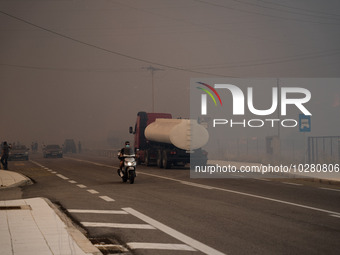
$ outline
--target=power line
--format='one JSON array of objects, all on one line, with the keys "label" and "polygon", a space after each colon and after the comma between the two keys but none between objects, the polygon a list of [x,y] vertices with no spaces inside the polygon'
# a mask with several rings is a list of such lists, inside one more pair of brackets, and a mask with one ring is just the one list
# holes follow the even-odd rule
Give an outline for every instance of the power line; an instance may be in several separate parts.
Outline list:
[{"label": "power line", "polygon": [[111,50],[80,40],[72,37],[52,30],[36,24],[10,14],[0,10],[0,13],[17,20],[50,33],[58,36],[75,42],[84,45],[103,51],[109,53],[129,59],[136,61],[159,66],[179,71],[183,71],[188,72],[213,76],[228,77],[232,77],[232,76],[217,74],[205,72],[197,71],[185,68],[174,66],[169,65],[156,62],[147,60],[145,59],[139,58],[129,55],[116,51]]},{"label": "power line", "polygon": [[99,68],[95,68],[97,69],[89,68],[65,68],[51,67],[47,67],[28,65],[8,64],[4,63],[0,63],[0,66],[4,66],[18,68],[26,69],[43,70],[53,71],[72,72],[96,72],[100,73],[104,72],[111,73],[116,72],[114,73],[131,72],[143,72],[139,69],[135,68],[123,68],[119,69]]},{"label": "power line", "polygon": [[248,61],[231,64],[224,63],[212,65],[208,66],[209,65],[205,65],[201,67],[199,67],[206,70],[211,69],[229,68],[244,67],[250,67],[266,65],[275,64],[279,64],[296,61],[301,61],[311,59],[320,58],[324,57],[337,55],[340,54],[340,49],[331,49],[333,50],[329,50],[321,52],[317,52],[310,54],[301,54],[289,57],[275,58],[270,58],[254,61]]},{"label": "power line", "polygon": [[[293,10],[288,10],[280,9],[268,6],[265,6],[251,2],[244,1],[240,0],[231,0],[238,3],[246,4],[245,5],[255,6],[260,8],[272,10],[280,12],[290,13],[291,14],[295,14],[303,16],[307,16],[317,18],[329,19],[333,19],[339,21],[340,21],[339,16],[337,17],[324,17],[328,14],[321,14],[312,13],[311,11],[307,11],[300,8],[291,8],[289,9],[293,9]],[[309,13],[303,13],[301,10],[305,12],[311,12]],[[282,5],[280,6],[284,6],[287,8],[288,8],[286,5]],[[300,12],[296,11],[297,10],[301,11]],[[295,11],[293,11],[294,9],[295,9]],[[322,16],[320,15],[324,15]]]},{"label": "power line", "polygon": [[[220,8],[227,9],[244,13],[252,14],[260,16],[268,17],[272,18],[277,19],[289,20],[302,22],[316,24],[324,24],[335,25],[339,25],[339,23],[323,22],[308,20],[301,19],[297,18],[289,17],[290,18],[278,16],[273,14],[261,13],[255,11],[249,10],[244,10],[233,7],[220,4],[214,3],[208,1],[200,0],[193,0],[195,1],[204,4],[217,7]],[[262,6],[261,6],[263,8],[267,8]],[[250,4],[251,6],[251,3],[247,3]],[[340,20],[338,19],[337,19],[338,21]],[[232,0],[235,1],[237,0]]]},{"label": "power line", "polygon": [[306,9],[302,8],[296,7],[291,6],[279,3],[272,2],[264,0],[258,0],[258,1],[270,4],[270,5],[274,5],[282,7],[289,9],[298,10],[311,13],[319,14],[327,16],[331,16],[338,17],[339,19],[340,15],[338,14],[326,13],[326,12],[311,10]]}]

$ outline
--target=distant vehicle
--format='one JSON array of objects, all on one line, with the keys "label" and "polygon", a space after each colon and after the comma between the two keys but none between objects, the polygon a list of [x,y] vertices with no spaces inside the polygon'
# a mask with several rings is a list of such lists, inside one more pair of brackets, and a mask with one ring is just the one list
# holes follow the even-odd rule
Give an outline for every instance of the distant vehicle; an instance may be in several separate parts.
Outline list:
[{"label": "distant vehicle", "polygon": [[63,153],[62,149],[59,145],[55,145],[53,144],[51,145],[46,145],[43,149],[43,154],[44,158],[51,157],[56,157],[61,158],[63,157]]},{"label": "distant vehicle", "polygon": [[29,158],[28,150],[30,150],[24,145],[18,145],[14,146],[10,149],[9,154],[8,160],[28,160]]},{"label": "distant vehicle", "polygon": [[63,152],[66,153],[76,153],[76,145],[74,140],[72,139],[66,139],[63,146]]}]

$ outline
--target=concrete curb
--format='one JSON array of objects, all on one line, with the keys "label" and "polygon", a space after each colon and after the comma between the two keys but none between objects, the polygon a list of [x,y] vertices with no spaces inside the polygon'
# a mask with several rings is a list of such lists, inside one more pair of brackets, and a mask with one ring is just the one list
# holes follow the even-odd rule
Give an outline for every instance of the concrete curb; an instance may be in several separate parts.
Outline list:
[{"label": "concrete curb", "polygon": [[[16,187],[28,185],[34,184],[33,183],[30,178],[22,174],[17,172],[7,171],[11,176],[19,176],[19,181],[14,182],[11,184],[7,185],[5,184],[0,186],[0,189],[3,189]],[[1,171],[6,171],[4,170],[0,170]]]},{"label": "concrete curb", "polygon": [[97,248],[87,239],[82,231],[85,232],[83,229],[79,229],[76,225],[73,224],[72,220],[47,198],[42,198],[54,211],[58,216],[65,224],[67,228],[68,229],[66,229],[69,234],[84,252],[88,254],[98,255],[102,255],[98,248]]}]

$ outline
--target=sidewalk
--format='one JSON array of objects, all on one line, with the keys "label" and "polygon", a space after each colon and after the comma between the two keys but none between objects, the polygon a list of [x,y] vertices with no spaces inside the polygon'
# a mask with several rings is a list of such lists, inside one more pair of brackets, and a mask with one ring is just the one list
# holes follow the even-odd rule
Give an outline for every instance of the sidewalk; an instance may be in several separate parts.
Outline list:
[{"label": "sidewalk", "polygon": [[22,174],[11,171],[1,170],[0,168],[0,189],[3,188],[7,188],[24,185],[25,184],[32,184],[31,180]]},{"label": "sidewalk", "polygon": [[[0,201],[0,255],[18,255],[22,254],[29,255],[58,255],[83,255],[88,254],[98,255],[102,254],[79,230],[74,227],[70,219],[55,207],[48,199],[42,198],[27,199]],[[0,170],[0,181],[1,189],[22,185],[31,182],[28,178],[20,174],[13,172]]]}]

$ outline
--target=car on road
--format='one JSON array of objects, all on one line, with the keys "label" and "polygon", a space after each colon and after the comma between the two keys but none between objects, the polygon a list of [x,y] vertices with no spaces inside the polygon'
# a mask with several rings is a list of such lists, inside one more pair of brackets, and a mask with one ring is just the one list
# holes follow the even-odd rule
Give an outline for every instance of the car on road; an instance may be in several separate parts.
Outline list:
[{"label": "car on road", "polygon": [[28,153],[29,149],[24,145],[14,145],[16,146],[12,146],[9,152],[8,160],[27,160],[29,159],[29,155]]},{"label": "car on road", "polygon": [[44,158],[51,157],[56,157],[61,158],[63,157],[63,153],[62,149],[59,145],[53,144],[49,144],[51,145],[46,145],[43,149],[43,154]]}]

